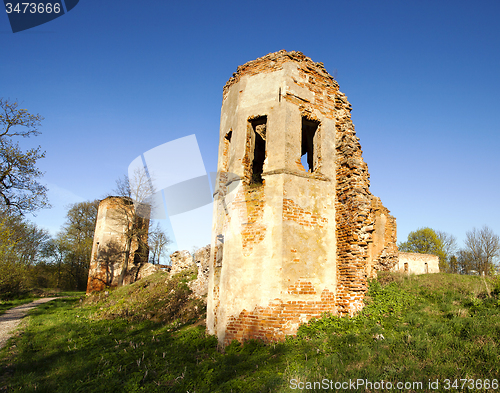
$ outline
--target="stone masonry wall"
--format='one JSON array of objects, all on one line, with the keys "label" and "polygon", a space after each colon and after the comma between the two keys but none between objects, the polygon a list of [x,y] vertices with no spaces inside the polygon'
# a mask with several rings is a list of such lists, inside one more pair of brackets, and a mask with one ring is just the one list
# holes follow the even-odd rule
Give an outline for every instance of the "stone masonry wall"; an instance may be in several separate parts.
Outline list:
[{"label": "stone masonry wall", "polygon": [[[244,77],[284,70],[286,62],[292,61],[298,66],[298,74],[292,73],[292,83],[279,88],[279,99],[299,109],[301,118],[320,124],[314,143],[330,149],[320,150],[314,152],[314,170],[306,172],[299,160],[293,159],[293,166],[288,166],[285,151],[285,167],[262,172],[263,184],[255,187],[249,184],[252,156],[247,154],[242,158],[244,182],[234,204],[226,209],[225,215],[214,216],[216,232],[222,234],[233,214],[248,214],[241,232],[241,245],[244,256],[250,255],[258,244],[276,229],[263,221],[264,212],[273,197],[266,194],[271,175],[280,175],[283,183],[295,186],[284,186],[279,208],[276,204],[271,208],[281,210],[281,232],[290,234],[290,239],[295,239],[295,232],[300,234],[311,253],[301,250],[283,235],[283,249],[274,249],[272,254],[283,255],[283,267],[280,273],[284,278],[276,277],[277,281],[291,279],[279,297],[275,296],[256,306],[228,316],[225,334],[219,336],[226,345],[234,339],[241,341],[251,338],[259,338],[266,341],[281,340],[287,335],[295,334],[300,324],[327,312],[351,315],[362,308],[364,295],[367,289],[367,277],[372,276],[379,270],[390,270],[397,261],[396,230],[395,219],[376,197],[370,193],[368,168],[362,157],[362,151],[351,120],[351,106],[335,80],[325,69],[322,63],[316,63],[299,52],[279,51],[239,66],[224,88],[223,101],[231,94],[230,89]],[[214,271],[211,291],[213,292],[213,327],[218,325],[218,316],[225,314],[219,311],[221,294],[219,285],[221,276],[223,243],[213,240],[214,250],[212,256]],[[336,252],[334,258],[325,250],[317,250],[329,242]],[[261,111],[254,116],[267,116],[268,121],[273,121],[272,112]],[[335,213],[325,214],[328,203],[335,207]],[[251,151],[252,146],[247,132],[246,151]],[[333,124],[331,132],[324,127],[328,121]],[[328,272],[334,272],[335,280],[328,280]],[[300,275],[317,271],[317,275],[306,277]],[[267,138],[273,138],[272,127],[267,132]],[[241,293],[232,293],[224,297],[239,297]],[[228,150],[225,144],[221,152],[226,157]],[[231,128],[234,140],[238,130]],[[333,157],[334,165],[324,163]],[[327,288],[332,282],[333,288]]]},{"label": "stone masonry wall", "polygon": [[114,287],[118,285],[119,278],[125,264],[127,244],[127,233],[135,233],[131,238],[127,270],[122,283],[126,285],[152,273],[158,269],[153,265],[148,263],[148,247],[147,243],[149,220],[135,214],[135,208],[131,199],[119,197],[108,197],[101,201],[99,205],[90,264],[87,288],[87,293],[103,290],[108,287]]}]

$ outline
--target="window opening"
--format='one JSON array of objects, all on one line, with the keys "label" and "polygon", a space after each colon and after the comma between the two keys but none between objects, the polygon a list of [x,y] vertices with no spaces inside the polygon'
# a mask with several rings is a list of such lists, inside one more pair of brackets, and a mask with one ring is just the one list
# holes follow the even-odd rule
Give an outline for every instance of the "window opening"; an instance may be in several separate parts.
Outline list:
[{"label": "window opening", "polygon": [[408,272],[408,264],[406,261],[404,264],[404,272]]},{"label": "window opening", "polygon": [[228,171],[229,162],[230,148],[232,134],[232,130],[231,130],[224,136],[223,145],[223,154],[222,171]]},{"label": "window opening", "polygon": [[252,131],[253,153],[252,168],[252,172],[251,183],[262,184],[263,181],[262,176],[264,163],[266,156],[266,133],[267,117],[263,116],[252,120],[250,120]]},{"label": "window opening", "polygon": [[316,169],[317,153],[315,144],[316,140],[316,136],[319,125],[319,121],[310,120],[304,117],[302,119],[302,131],[301,154],[301,162],[305,170],[309,172],[314,172]]}]

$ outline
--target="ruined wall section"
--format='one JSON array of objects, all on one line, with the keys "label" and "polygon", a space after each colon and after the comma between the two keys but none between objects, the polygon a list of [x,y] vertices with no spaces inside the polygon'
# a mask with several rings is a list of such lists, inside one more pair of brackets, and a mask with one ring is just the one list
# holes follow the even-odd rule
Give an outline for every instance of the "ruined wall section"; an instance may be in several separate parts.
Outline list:
[{"label": "ruined wall section", "polygon": [[[335,190],[334,153],[335,124],[333,111],[335,105],[334,98],[338,85],[320,63],[316,63],[299,52],[280,51],[240,66],[224,89],[219,151],[219,168],[238,174],[244,180],[224,207],[217,208],[214,218],[216,233],[224,233],[223,244],[213,237],[213,277],[210,281],[207,325],[210,331],[217,333],[221,342],[228,343],[233,339],[261,338],[267,341],[283,339],[286,335],[295,333],[300,324],[326,311],[335,312]],[[302,122],[304,118],[319,125],[313,141],[318,148],[314,151],[314,170],[307,171],[300,163]],[[272,154],[267,154],[262,173],[263,184],[255,184],[252,174],[253,153],[255,142],[250,125],[255,120],[256,124],[253,129],[264,139]],[[218,198],[228,194],[226,184],[219,183]],[[233,230],[234,220],[242,225],[240,231]],[[259,122],[265,117],[267,121],[265,130]],[[231,131],[231,146],[226,142]]]},{"label": "ruined wall section", "polygon": [[362,150],[355,132],[350,113],[352,108],[344,94],[340,93],[336,97],[337,129],[336,142],[337,158],[336,162],[337,168],[336,218],[337,226],[337,270],[338,283],[337,302],[339,314],[352,314],[362,308],[364,294],[367,289],[367,283],[365,267],[368,256],[368,242],[370,238],[367,228],[369,222],[371,199],[368,168],[362,157]]},{"label": "ruined wall section", "polygon": [[132,229],[137,235],[133,237],[130,246],[127,271],[124,280],[124,285],[129,284],[152,273],[158,269],[148,262],[149,251],[147,243],[149,219],[137,216],[133,202],[129,198],[115,197],[108,197],[101,201],[99,205],[90,264],[87,292],[99,291],[109,287],[114,287],[118,285],[119,278],[122,272],[126,257],[127,239],[127,231]]},{"label": "ruined wall section", "polygon": [[351,315],[363,307],[363,298],[367,288],[367,277],[375,277],[378,270],[390,270],[397,263],[398,253],[396,242],[396,220],[382,204],[379,198],[373,196],[369,190],[370,182],[368,168],[362,157],[362,150],[351,119],[351,112],[352,108],[345,95],[339,92],[336,97],[337,132],[336,137],[336,146],[337,186],[336,201],[338,286],[337,301],[339,314],[347,314]]},{"label": "ruined wall section", "polygon": [[[369,191],[369,173],[351,119],[351,106],[335,81],[320,63],[316,63],[299,52],[279,51],[239,66],[224,88],[221,121],[218,168],[228,174],[219,173],[217,205],[214,209],[214,226],[208,299],[207,326],[210,332],[218,334],[219,342],[226,344],[235,339],[261,338],[267,341],[283,339],[287,335],[295,333],[300,324],[327,311],[337,314],[352,314],[362,308],[368,276],[392,263],[395,244],[395,220]],[[261,174],[262,184],[253,184],[252,171],[257,133],[272,153],[266,155]],[[304,151],[304,135],[312,135],[313,159],[307,158],[308,170],[300,163]],[[228,202],[222,200],[230,194],[229,171],[244,179]],[[250,123],[266,118],[265,132]],[[381,248],[369,248],[379,238],[384,240]],[[310,134],[303,130],[317,124],[317,130]]]},{"label": "ruined wall section", "polygon": [[390,211],[383,205],[379,197],[372,197],[370,220],[373,223],[365,228],[366,232],[371,233],[368,251],[369,256],[367,266],[367,275],[370,279],[376,277],[377,271],[391,271],[398,262],[397,234],[396,219],[390,213]]},{"label": "ruined wall section", "polygon": [[413,253],[399,252],[399,259],[398,264],[394,265],[393,270],[409,274],[417,274],[438,273],[440,272],[439,265],[439,257],[435,255],[429,254]]}]

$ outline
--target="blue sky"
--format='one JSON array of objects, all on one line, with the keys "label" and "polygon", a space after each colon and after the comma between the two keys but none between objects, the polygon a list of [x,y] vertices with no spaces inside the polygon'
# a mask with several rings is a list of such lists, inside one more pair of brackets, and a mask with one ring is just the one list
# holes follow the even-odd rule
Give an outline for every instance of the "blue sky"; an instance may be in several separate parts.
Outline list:
[{"label": "blue sky", "polygon": [[[104,2],[83,0],[69,13],[46,24],[13,35],[6,14],[0,15],[0,97],[20,100],[22,106],[45,117],[41,136],[21,141],[23,147],[42,145],[47,157],[40,161],[53,209],[39,213],[34,222],[55,233],[63,222],[67,204],[103,197],[114,188],[116,179],[125,174],[131,161],[153,147],[195,133],[207,171],[216,171],[219,120],[223,86],[239,65],[279,49],[298,50],[318,62],[323,62],[353,106],[352,116],[371,175],[371,190],[397,218],[399,242],[405,240],[409,232],[425,225],[457,236],[460,246],[467,230],[487,224],[500,235],[500,213],[497,204],[499,194],[500,96],[500,3],[496,1],[326,1],[178,2],[136,1]],[[191,246],[209,243],[210,233],[206,231],[193,239]]]}]

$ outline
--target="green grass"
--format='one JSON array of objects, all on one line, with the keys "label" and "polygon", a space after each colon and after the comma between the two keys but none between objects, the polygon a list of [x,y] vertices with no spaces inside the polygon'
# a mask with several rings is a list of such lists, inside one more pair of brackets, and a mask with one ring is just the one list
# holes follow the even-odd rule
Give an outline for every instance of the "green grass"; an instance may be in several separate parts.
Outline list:
[{"label": "green grass", "polygon": [[[423,389],[414,391],[467,391],[467,389],[444,390],[444,379],[491,379],[500,377],[500,284],[492,281],[486,282],[480,277],[439,274],[407,277],[397,274],[382,274],[377,282],[371,282],[366,308],[354,318],[325,317],[301,327],[297,336],[282,343],[266,344],[253,340],[242,345],[234,341],[223,353],[218,351],[216,338],[205,334],[202,309],[197,301],[190,299],[185,282],[193,277],[190,272],[165,284],[166,275],[157,274],[130,286],[97,295],[80,304],[80,297],[58,299],[37,308],[25,322],[24,333],[15,336],[0,354],[1,377],[0,384],[6,391],[41,392],[290,392],[298,391],[323,392],[320,388],[306,390],[292,389],[300,382],[320,382],[324,379],[340,382],[361,378],[372,382],[383,381],[423,382]],[[428,389],[429,380],[439,382],[439,389]],[[359,391],[380,391],[373,388]],[[390,391],[412,391],[394,389]]]}]

